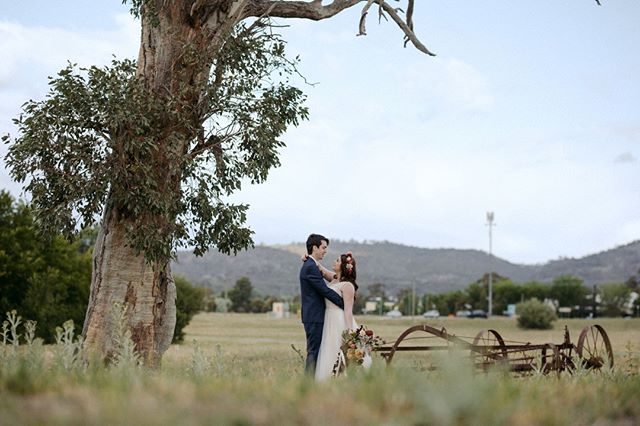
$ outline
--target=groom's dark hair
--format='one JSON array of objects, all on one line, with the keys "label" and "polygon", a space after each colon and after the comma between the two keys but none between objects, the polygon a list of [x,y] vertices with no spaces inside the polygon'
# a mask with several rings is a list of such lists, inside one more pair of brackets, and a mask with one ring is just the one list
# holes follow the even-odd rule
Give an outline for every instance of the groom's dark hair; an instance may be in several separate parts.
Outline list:
[{"label": "groom's dark hair", "polygon": [[313,246],[320,247],[322,241],[326,241],[327,245],[329,245],[329,239],[319,234],[310,234],[306,242],[307,253],[312,255],[312,250]]}]

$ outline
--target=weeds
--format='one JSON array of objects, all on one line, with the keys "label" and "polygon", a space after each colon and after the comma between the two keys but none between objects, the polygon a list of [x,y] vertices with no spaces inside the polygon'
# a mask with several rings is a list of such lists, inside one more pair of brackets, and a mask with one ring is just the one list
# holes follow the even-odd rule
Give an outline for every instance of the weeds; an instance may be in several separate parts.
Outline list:
[{"label": "weeds", "polygon": [[[301,372],[302,351],[284,341],[276,350],[246,343],[259,338],[261,331],[253,331],[253,339],[244,334],[240,349],[205,337],[195,341],[190,357],[174,347],[160,370],[150,371],[139,367],[139,359],[124,326],[125,310],[120,306],[116,313],[120,321],[114,342],[118,362],[106,368],[102,363],[85,364],[80,341],[72,323],[65,323],[58,332],[55,345],[44,347],[40,339],[35,338],[35,323],[24,322],[14,313],[11,321],[5,321],[0,348],[0,424],[125,424],[341,424],[413,424],[464,425],[487,424],[636,424],[640,419],[638,358],[629,342],[625,356],[616,360],[617,370],[591,371],[574,357],[572,373],[546,374],[541,369],[519,379],[499,368],[483,374],[473,374],[473,365],[461,355],[448,353],[432,359],[440,368],[434,371],[416,371],[411,365],[425,367],[421,362],[394,363],[389,367],[377,357],[371,369],[319,385]],[[240,331],[223,327],[224,331],[236,336]]]},{"label": "weeds", "polygon": [[205,374],[209,372],[211,368],[211,363],[195,340],[193,341],[194,349],[188,371],[192,377],[197,379],[202,378]]},{"label": "weeds", "polygon": [[302,350],[298,349],[294,344],[291,344],[291,347],[297,355],[299,357],[297,358],[301,365],[304,366],[305,364],[305,358],[303,353]]},{"label": "weeds", "polygon": [[638,357],[634,351],[633,345],[630,340],[625,345],[625,351],[623,359],[623,363],[626,369],[629,374],[640,374],[640,365]]},{"label": "weeds", "polygon": [[75,338],[74,333],[75,328],[73,320],[69,320],[64,323],[62,327],[56,327],[55,345],[53,350],[54,356],[54,365],[67,371],[81,367],[83,362],[82,355],[82,342],[80,338],[81,337]]},{"label": "weeds", "polygon": [[128,308],[125,304],[114,303],[112,313],[116,327],[113,339],[113,365],[126,369],[132,367],[137,367],[141,365],[141,358],[135,349],[135,345],[131,338],[131,332],[127,325],[127,312]]},{"label": "weeds", "polygon": [[7,313],[7,320],[8,324],[9,332],[7,336],[7,342],[12,346],[17,347],[19,344],[19,334],[17,330],[19,325],[23,322],[20,316],[18,316],[16,311],[13,310]]}]

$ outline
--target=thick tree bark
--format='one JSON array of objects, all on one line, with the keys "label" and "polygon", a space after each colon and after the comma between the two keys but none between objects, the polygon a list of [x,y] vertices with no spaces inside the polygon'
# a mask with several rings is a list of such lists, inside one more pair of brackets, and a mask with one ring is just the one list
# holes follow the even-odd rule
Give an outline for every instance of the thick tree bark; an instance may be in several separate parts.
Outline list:
[{"label": "thick tree bark", "polygon": [[126,245],[124,222],[119,218],[115,209],[111,209],[106,212],[94,249],[92,283],[89,304],[83,331],[85,347],[91,358],[95,356],[108,360],[112,359],[118,349],[114,345],[114,338],[119,329],[116,303],[122,304],[126,311],[126,327],[130,332],[137,351],[147,365],[156,366],[172,340],[176,319],[176,288],[171,275],[169,262],[148,264],[142,255],[136,255],[134,251]]}]

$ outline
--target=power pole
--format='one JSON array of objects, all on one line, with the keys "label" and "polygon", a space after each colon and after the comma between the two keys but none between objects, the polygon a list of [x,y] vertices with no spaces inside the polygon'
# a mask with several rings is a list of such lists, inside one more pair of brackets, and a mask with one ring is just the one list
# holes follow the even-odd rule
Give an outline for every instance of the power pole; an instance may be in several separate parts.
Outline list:
[{"label": "power pole", "polygon": [[493,220],[494,222],[494,212],[487,212],[486,216],[487,220],[487,224],[489,228],[489,266],[488,289],[488,316],[492,316],[492,274],[493,276],[492,268],[493,264],[492,259],[492,229],[494,225]]},{"label": "power pole", "polygon": [[415,279],[413,279],[412,282],[412,308],[411,306],[412,321],[414,321],[415,313],[416,302],[415,299]]}]

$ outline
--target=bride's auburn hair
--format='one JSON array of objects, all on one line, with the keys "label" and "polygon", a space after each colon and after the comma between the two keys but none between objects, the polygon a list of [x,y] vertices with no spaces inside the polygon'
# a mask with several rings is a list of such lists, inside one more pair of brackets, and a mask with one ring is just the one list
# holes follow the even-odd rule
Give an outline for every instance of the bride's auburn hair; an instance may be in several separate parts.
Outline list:
[{"label": "bride's auburn hair", "polygon": [[341,280],[351,282],[353,285],[355,290],[357,291],[358,287],[356,283],[357,274],[356,267],[356,262],[351,252],[348,252],[340,255],[340,264]]}]

